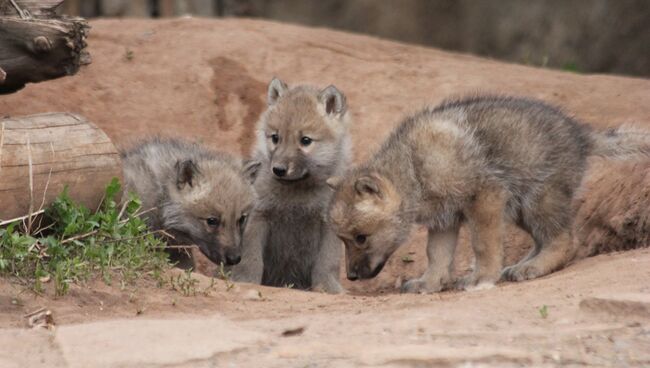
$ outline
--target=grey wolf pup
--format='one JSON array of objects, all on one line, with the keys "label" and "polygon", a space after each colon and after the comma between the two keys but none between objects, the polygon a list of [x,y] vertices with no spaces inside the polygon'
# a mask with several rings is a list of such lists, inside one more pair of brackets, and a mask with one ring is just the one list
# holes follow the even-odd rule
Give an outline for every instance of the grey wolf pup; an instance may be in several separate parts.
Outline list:
[{"label": "grey wolf pup", "polygon": [[[154,209],[145,215],[149,226],[155,230],[164,230],[173,236],[172,244],[195,244],[204,255],[214,263],[237,264],[241,258],[241,237],[254,202],[254,193],[251,184],[257,169],[260,164],[254,161],[244,163],[240,160],[224,153],[212,152],[197,144],[176,140],[155,139],[140,144],[122,154],[123,168],[126,193],[130,191],[138,194],[142,201],[143,210]],[[193,267],[193,261],[186,253],[169,249],[171,258],[182,267]]]},{"label": "grey wolf pup", "polygon": [[[341,178],[332,178],[327,182],[336,190],[330,209],[332,227],[345,244],[347,277],[351,280],[371,278],[378,274],[389,256],[407,239],[412,223],[422,224],[428,228],[427,252],[429,265],[422,277],[407,282],[401,287],[404,292],[435,292],[451,285],[464,288],[490,286],[500,279],[517,281],[538,278],[562,267],[575,255],[576,247],[571,240],[570,231],[574,214],[570,204],[584,174],[588,155],[619,156],[650,153],[650,136],[622,129],[597,134],[559,110],[540,101],[510,97],[479,96],[449,101],[406,118],[392,134],[373,158]],[[505,221],[513,222],[531,235],[535,243],[534,249],[517,264],[503,269],[503,234]],[[459,227],[463,222],[469,226],[475,260],[474,273],[456,282],[451,280],[453,255],[457,243]]]},{"label": "grey wolf pup", "polygon": [[329,177],[342,174],[349,158],[349,142],[346,98],[336,87],[330,86],[324,89],[301,85],[290,88],[278,79],[273,79],[268,88],[268,108],[262,115],[258,125],[258,138],[255,150],[255,159],[262,163],[254,185],[258,198],[255,208],[244,236],[244,251],[242,263],[233,268],[233,279],[273,286],[290,286],[300,289],[309,289],[335,293],[342,292],[339,280],[339,270],[342,253],[342,245],[326,223],[327,209],[332,193],[325,182]]}]

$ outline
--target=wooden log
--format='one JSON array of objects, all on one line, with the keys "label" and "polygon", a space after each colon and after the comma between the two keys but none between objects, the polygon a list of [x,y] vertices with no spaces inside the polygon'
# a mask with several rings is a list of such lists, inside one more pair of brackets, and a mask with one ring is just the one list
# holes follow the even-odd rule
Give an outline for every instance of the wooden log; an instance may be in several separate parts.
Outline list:
[{"label": "wooden log", "polygon": [[[0,119],[0,221],[22,216],[46,206],[68,185],[70,196],[92,209],[96,208],[100,202],[105,187],[113,177],[121,178],[121,164],[118,152],[104,132],[88,121],[80,116],[66,113],[49,113],[23,117]],[[30,165],[32,187],[30,191]]]},{"label": "wooden log", "polygon": [[0,94],[12,93],[23,88],[26,83],[33,83],[75,74],[81,65],[89,64],[90,60],[89,54],[85,50],[86,44],[85,40],[89,26],[83,18],[66,18],[46,19],[42,17],[54,16],[54,10],[61,1],[24,1],[28,5],[25,9],[19,8],[20,12],[12,6],[8,6],[8,0],[0,0],[0,11],[10,15],[15,13],[15,16],[0,16],[0,68],[6,73],[5,82],[0,84]]},{"label": "wooden log", "polygon": [[[29,15],[37,17],[51,17],[55,16],[56,8],[60,6],[65,0],[14,0],[17,6],[24,12],[26,11]],[[5,2],[5,6],[0,8],[6,9],[3,14],[7,15],[14,14],[19,15],[17,9],[10,2],[10,0],[2,0]]]}]

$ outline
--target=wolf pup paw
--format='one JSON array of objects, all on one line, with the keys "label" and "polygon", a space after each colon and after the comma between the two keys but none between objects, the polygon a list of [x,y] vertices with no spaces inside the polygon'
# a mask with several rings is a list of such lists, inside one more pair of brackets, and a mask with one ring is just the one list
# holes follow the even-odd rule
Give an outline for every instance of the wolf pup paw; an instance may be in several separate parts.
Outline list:
[{"label": "wolf pup paw", "polygon": [[455,281],[453,288],[457,290],[474,291],[492,289],[495,285],[495,279],[488,277],[482,277],[474,274],[470,274]]},{"label": "wolf pup paw", "polygon": [[527,262],[526,263],[513,265],[505,268],[502,273],[501,279],[509,281],[517,281],[529,280],[534,279],[544,274],[538,267]]},{"label": "wolf pup paw", "polygon": [[444,286],[442,283],[433,284],[421,279],[412,279],[403,283],[400,289],[402,293],[417,293],[421,294],[430,293],[434,293],[443,290]]}]

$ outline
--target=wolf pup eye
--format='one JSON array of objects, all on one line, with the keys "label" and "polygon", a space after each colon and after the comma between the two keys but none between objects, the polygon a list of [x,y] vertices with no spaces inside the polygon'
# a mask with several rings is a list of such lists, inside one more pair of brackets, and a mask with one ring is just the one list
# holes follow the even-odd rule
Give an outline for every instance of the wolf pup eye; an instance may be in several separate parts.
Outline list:
[{"label": "wolf pup eye", "polygon": [[300,144],[303,146],[309,146],[313,141],[310,137],[304,136],[300,139]]},{"label": "wolf pup eye", "polygon": [[275,133],[271,134],[270,138],[273,144],[277,144],[279,141],[279,135]]},{"label": "wolf pup eye", "polygon": [[238,225],[240,229],[244,229],[245,226],[247,221],[248,215],[246,214],[242,214],[238,221]]},{"label": "wolf pup eye", "polygon": [[364,244],[366,241],[367,236],[363,234],[360,234],[355,236],[355,241],[360,245]]},{"label": "wolf pup eye", "polygon": [[207,225],[211,227],[217,227],[220,225],[220,221],[218,218],[214,217],[209,217],[211,218],[207,218],[206,221]]}]

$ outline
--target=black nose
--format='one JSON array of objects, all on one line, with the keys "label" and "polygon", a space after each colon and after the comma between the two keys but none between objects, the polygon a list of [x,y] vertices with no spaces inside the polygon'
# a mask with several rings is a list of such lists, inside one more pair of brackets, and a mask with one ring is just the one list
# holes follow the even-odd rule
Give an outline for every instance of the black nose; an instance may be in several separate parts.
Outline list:
[{"label": "black nose", "polygon": [[359,278],[357,273],[353,271],[354,272],[348,272],[347,275],[348,280],[353,281],[358,280]]},{"label": "black nose", "polygon": [[281,166],[274,166],[272,169],[273,173],[278,177],[283,177],[286,175],[287,171],[287,170],[285,167]]},{"label": "black nose", "polygon": [[226,264],[229,266],[235,265],[241,261],[241,256],[238,254],[226,254]]}]

